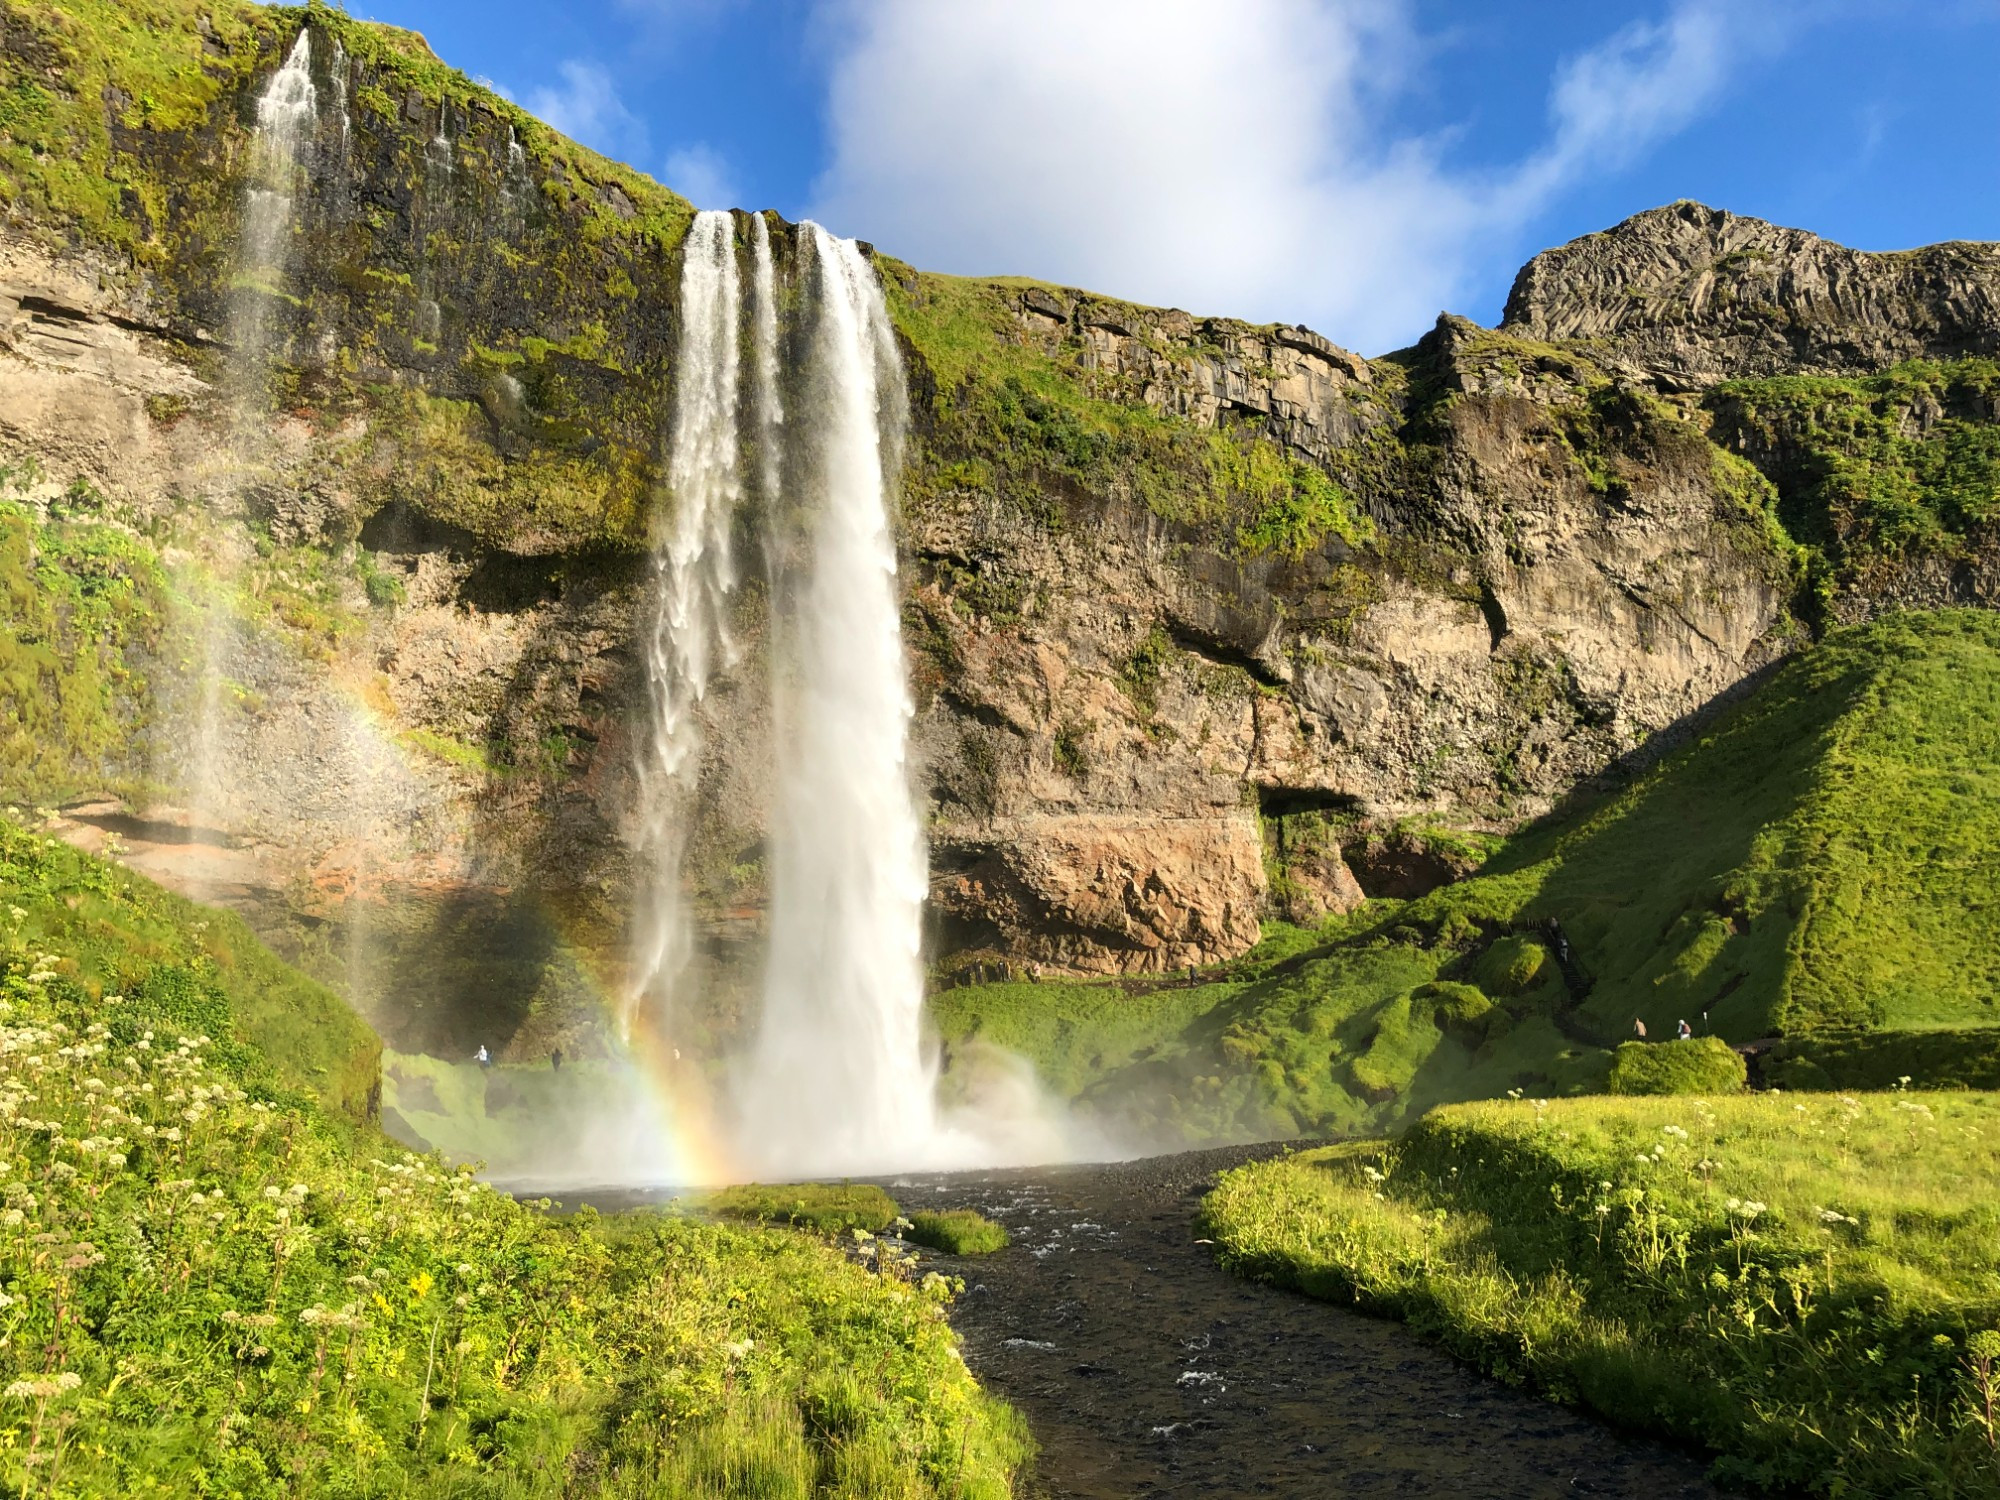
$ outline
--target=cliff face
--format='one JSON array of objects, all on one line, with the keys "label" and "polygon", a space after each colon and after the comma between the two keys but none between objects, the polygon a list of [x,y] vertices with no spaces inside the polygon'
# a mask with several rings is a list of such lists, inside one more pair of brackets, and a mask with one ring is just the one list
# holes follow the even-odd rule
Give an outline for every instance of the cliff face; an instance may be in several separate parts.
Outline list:
[{"label": "cliff face", "polygon": [[[1879,257],[1683,204],[1536,258],[1496,332],[1448,316],[1411,351],[1367,362],[1307,330],[1198,318],[1029,283],[936,278],[878,256],[909,370],[913,429],[903,500],[905,620],[933,839],[934,955],[944,969],[999,962],[1087,972],[1165,971],[1240,954],[1271,914],[1307,919],[1374,893],[1415,893],[1476,863],[1490,839],[1635,757],[1824,623],[1899,599],[1986,598],[1995,388],[1993,251],[1972,246]],[[585,1046],[624,950],[645,538],[671,500],[660,488],[685,203],[566,142],[434,60],[418,40],[331,14],[159,1],[154,52],[123,54],[108,18],[11,3],[0,51],[12,85],[48,95],[37,124],[0,126],[9,204],[1,272],[0,437],[23,564],[10,627],[37,688],[93,707],[0,755],[8,796],[68,803],[73,838],[123,837],[136,863],[250,907],[298,953],[356,988],[390,1040],[408,1048]],[[744,666],[705,703],[710,757],[689,870],[719,970],[760,919],[769,726],[760,673],[764,601],[753,587],[739,605]],[[254,95],[305,24],[321,103],[287,296],[271,303],[270,377],[248,395],[228,342],[246,292],[232,268]],[[50,592],[51,560],[89,552],[123,582],[112,612]],[[188,731],[205,652],[231,686],[220,738]],[[235,795],[201,810],[185,790],[208,761]],[[1901,517],[1883,475],[1930,498],[1914,531]],[[1914,356],[1951,363],[1867,385]],[[270,409],[245,445],[244,402]],[[77,187],[79,162],[114,191]]]}]

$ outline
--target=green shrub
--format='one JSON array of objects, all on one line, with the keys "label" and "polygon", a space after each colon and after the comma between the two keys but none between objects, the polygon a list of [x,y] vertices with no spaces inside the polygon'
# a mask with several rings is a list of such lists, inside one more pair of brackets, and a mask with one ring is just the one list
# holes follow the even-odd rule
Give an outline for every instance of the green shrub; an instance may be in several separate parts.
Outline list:
[{"label": "green shrub", "polygon": [[1519,935],[1508,935],[1499,939],[1481,956],[1474,968],[1474,981],[1486,994],[1503,999],[1523,995],[1543,980],[1554,968],[1550,953],[1539,941]]},{"label": "green shrub", "polygon": [[1917,1088],[2000,1089],[2000,1028],[1960,1028],[1915,1032],[1851,1033],[1783,1039],[1767,1054],[1762,1068],[1766,1081],[1787,1089],[1855,1090],[1892,1089],[1905,1081]]},{"label": "green shrub", "polygon": [[912,1242],[954,1255],[972,1255],[996,1252],[1010,1243],[1005,1227],[970,1209],[955,1209],[941,1212],[920,1212],[915,1215],[912,1226],[904,1236]]},{"label": "green shrub", "polygon": [[762,1223],[779,1223],[824,1234],[842,1234],[857,1228],[878,1234],[901,1215],[897,1202],[880,1187],[868,1184],[744,1184],[716,1190],[691,1200],[691,1206],[718,1217]]},{"label": "green shrub", "polygon": [[1615,1050],[1607,1091],[1621,1095],[1696,1095],[1740,1092],[1748,1079],[1745,1058],[1718,1037],[1700,1037],[1687,1040],[1656,1043],[1626,1042]]}]

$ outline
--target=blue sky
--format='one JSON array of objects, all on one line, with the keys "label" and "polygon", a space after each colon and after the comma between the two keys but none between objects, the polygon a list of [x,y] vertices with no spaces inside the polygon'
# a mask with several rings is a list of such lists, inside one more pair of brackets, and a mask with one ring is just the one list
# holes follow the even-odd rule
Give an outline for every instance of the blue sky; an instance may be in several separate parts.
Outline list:
[{"label": "blue sky", "polygon": [[520,0],[348,0],[355,13],[421,30],[440,54],[586,141],[712,206],[766,207],[823,221],[932,269],[1030,275],[1204,312],[1301,322],[1370,354],[1413,341],[1442,307],[1496,322],[1514,271],[1531,252],[1680,196],[1810,229],[1858,247],[1890,250],[1947,238],[2000,239],[2000,0],[1060,0],[572,0],[562,8]]}]

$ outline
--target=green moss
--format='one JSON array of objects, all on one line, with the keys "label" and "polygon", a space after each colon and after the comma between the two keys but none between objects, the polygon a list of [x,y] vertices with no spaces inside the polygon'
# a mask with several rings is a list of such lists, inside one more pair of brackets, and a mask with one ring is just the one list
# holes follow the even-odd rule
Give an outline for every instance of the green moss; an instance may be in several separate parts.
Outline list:
[{"label": "green moss", "polygon": [[507,458],[493,445],[487,420],[476,404],[409,389],[380,395],[364,452],[347,456],[348,463],[424,513],[492,545],[530,555],[587,549],[593,545],[631,546],[642,535],[653,479],[650,454],[609,442],[571,448],[535,441]]},{"label": "green moss", "polygon": [[1848,578],[1863,577],[1876,561],[1925,554],[1961,556],[2000,514],[2000,364],[1989,358],[1951,362],[1915,361],[1869,378],[1787,377],[1729,382],[1705,398],[1718,442],[1747,452],[1776,486],[1777,512],[1787,532]]},{"label": "green moss", "polygon": [[1652,1043],[1634,1041],[1621,1044],[1615,1052],[1608,1083],[1609,1093],[1628,1095],[1712,1095],[1738,1092],[1744,1085],[1748,1074],[1744,1058],[1719,1038],[1708,1036]]},{"label": "green moss", "polygon": [[1473,971],[1477,985],[1489,995],[1506,998],[1525,995],[1554,970],[1553,960],[1546,947],[1535,939],[1518,935],[1509,935],[1498,940],[1481,956]]},{"label": "green moss", "polygon": [[132,756],[133,743],[155,710],[152,677],[140,664],[160,642],[171,612],[171,589],[151,549],[121,530],[86,519],[39,521],[23,504],[0,498],[0,797],[38,803],[121,787],[146,774]]},{"label": "green moss", "polygon": [[[1274,553],[1297,559],[1335,537],[1356,546],[1372,537],[1372,527],[1335,476],[1292,453],[1269,434],[1247,426],[1223,432],[1163,414],[1085,363],[1082,342],[1066,335],[1051,348],[1023,332],[1018,313],[1020,293],[1033,282],[938,277],[884,258],[880,263],[892,314],[930,380],[917,382],[916,395],[930,402],[926,436],[906,488],[906,502],[919,508],[939,496],[977,486],[1054,528],[1066,522],[1064,494],[1078,491],[1128,498],[1220,548],[1248,555]],[[1191,357],[1183,347],[1161,345],[1166,357]]]}]

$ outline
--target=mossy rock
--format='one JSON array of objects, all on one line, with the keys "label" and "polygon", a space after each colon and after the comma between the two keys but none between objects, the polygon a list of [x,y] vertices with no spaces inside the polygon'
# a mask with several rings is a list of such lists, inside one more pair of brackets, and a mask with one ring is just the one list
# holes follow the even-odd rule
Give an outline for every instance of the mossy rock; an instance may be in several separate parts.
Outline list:
[{"label": "mossy rock", "polygon": [[1419,987],[1413,994],[1414,1003],[1432,1005],[1436,1027],[1468,1046],[1477,1047],[1510,1025],[1513,1017],[1496,1005],[1482,989],[1474,985],[1451,981],[1438,981]]},{"label": "mossy rock", "polygon": [[1502,999],[1524,996],[1551,975],[1555,968],[1552,956],[1542,942],[1520,935],[1508,935],[1497,940],[1480,957],[1473,968],[1474,982],[1488,995]]},{"label": "mossy rock", "polygon": [[1747,1080],[1746,1060],[1719,1037],[1702,1037],[1663,1043],[1626,1042],[1616,1049],[1608,1082],[1608,1091],[1615,1095],[1698,1095],[1740,1092]]}]

